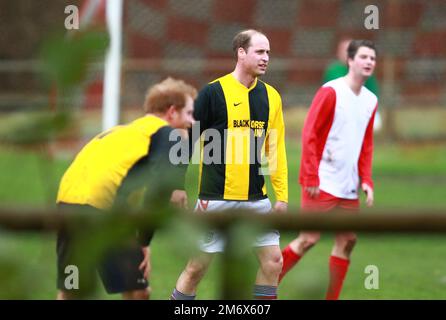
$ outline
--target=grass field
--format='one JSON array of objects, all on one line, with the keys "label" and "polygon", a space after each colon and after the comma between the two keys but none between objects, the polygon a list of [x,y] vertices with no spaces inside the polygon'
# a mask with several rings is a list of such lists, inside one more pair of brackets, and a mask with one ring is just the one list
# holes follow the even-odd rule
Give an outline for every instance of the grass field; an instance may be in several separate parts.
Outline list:
[{"label": "grass field", "polygon": [[[446,235],[390,235],[360,234],[359,239],[341,297],[343,299],[446,299]],[[446,157],[445,146],[409,146],[376,145],[374,168],[376,208],[419,208],[421,215],[424,208],[446,209]],[[51,299],[55,297],[55,236],[51,234],[12,234],[0,229],[0,298]],[[59,179],[69,163],[69,159],[58,159],[51,161],[34,153],[8,149],[0,149],[0,206],[22,206],[39,207],[52,205]],[[332,235],[326,233],[320,242],[284,280],[279,289],[279,296],[283,299],[323,299],[328,275],[327,263],[332,243]],[[185,239],[173,230],[164,230],[157,233],[152,245],[153,269],[151,281],[154,299],[167,299],[177,279],[187,260],[187,252],[182,245]],[[290,187],[290,208],[299,208],[300,193],[297,183],[299,156],[299,146],[296,142],[297,138],[289,138],[288,143],[288,152]],[[219,297],[221,259],[217,257],[199,288],[198,299],[215,299]],[[379,267],[379,290],[366,290],[364,284],[367,274],[363,271],[368,264]],[[196,168],[191,168],[188,174],[189,201],[193,202],[196,185]],[[95,297],[103,299],[120,298],[114,295],[108,297],[100,287]],[[294,235],[290,233],[282,233],[281,241],[284,246]],[[253,258],[247,255],[247,261],[252,262]]]}]

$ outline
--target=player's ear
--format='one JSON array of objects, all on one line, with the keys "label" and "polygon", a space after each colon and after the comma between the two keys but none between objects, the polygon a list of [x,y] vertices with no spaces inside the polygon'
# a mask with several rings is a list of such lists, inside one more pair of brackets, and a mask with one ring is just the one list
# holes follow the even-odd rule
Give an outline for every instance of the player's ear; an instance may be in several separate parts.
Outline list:
[{"label": "player's ear", "polygon": [[353,59],[349,57],[347,57],[347,65],[350,69],[350,65],[353,61]]},{"label": "player's ear", "polygon": [[237,51],[239,60],[240,58],[244,58],[246,55],[246,51],[243,49],[245,48],[239,47]]},{"label": "player's ear", "polygon": [[166,113],[168,116],[172,116],[173,114],[176,110],[175,106],[173,105],[172,105],[167,109]]},{"label": "player's ear", "polygon": [[165,114],[168,120],[173,119],[175,115],[176,109],[174,105],[172,105],[166,110]]}]

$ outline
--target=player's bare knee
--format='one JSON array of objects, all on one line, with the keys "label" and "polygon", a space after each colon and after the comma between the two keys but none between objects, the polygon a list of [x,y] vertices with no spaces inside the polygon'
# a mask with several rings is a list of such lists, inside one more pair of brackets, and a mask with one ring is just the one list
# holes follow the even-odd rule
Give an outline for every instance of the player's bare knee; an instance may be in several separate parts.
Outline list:
[{"label": "player's bare knee", "polygon": [[186,265],[185,273],[189,281],[197,282],[198,281],[202,278],[205,273],[207,269],[206,265],[200,263],[192,262],[193,263],[188,263],[187,267]]},{"label": "player's bare knee", "polygon": [[353,249],[357,241],[357,240],[356,236],[352,236],[347,239],[347,242],[345,247],[345,251],[349,253],[352,252]]},{"label": "player's bare knee", "polygon": [[69,300],[73,298],[74,297],[65,291],[61,290],[59,290],[57,294],[57,295],[56,299],[59,300]]},{"label": "player's bare knee", "polygon": [[124,300],[148,300],[149,298],[149,288],[145,289],[135,290],[124,292],[122,295]]},{"label": "player's bare knee", "polygon": [[308,251],[310,249],[318,242],[320,238],[320,234],[315,234],[317,233],[313,234],[305,234],[300,236],[299,247],[300,250],[298,251],[304,252]]},{"label": "player's bare knee", "polygon": [[350,234],[346,234],[337,236],[336,240],[336,244],[343,252],[348,253],[346,254],[351,253],[357,241],[357,237],[356,234],[352,233]]},{"label": "player's bare knee", "polygon": [[274,275],[279,275],[282,269],[282,264],[283,263],[279,262],[270,261],[264,264],[263,265],[263,270],[265,274]]},{"label": "player's bare knee", "polygon": [[139,290],[135,295],[135,300],[148,300],[150,295],[148,290],[147,289],[145,290]]},{"label": "player's bare knee", "polygon": [[282,269],[283,261],[283,259],[281,255],[273,255],[266,260],[261,262],[262,269],[264,273],[269,274],[275,275],[279,275]]}]

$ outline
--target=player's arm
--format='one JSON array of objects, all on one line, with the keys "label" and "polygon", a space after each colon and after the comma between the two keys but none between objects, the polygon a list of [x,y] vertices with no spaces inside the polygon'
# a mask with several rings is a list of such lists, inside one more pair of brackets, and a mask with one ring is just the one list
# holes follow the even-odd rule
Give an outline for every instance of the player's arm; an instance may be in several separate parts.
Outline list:
[{"label": "player's arm", "polygon": [[[147,191],[145,197],[145,202],[144,206],[151,210],[156,210],[156,208],[164,208],[169,202],[174,206],[183,208],[187,207],[187,195],[184,189],[187,164],[177,163],[171,159],[171,150],[185,150],[182,148],[175,148],[176,144],[188,143],[181,136],[175,135],[176,140],[171,139],[171,134],[174,129],[167,126],[161,128],[152,136],[147,163],[147,169],[148,175],[145,183]],[[141,229],[142,238],[151,238],[153,235],[153,230],[149,229]]]},{"label": "player's arm", "polygon": [[[148,190],[146,197],[147,206],[151,206],[153,203],[160,202],[164,205],[172,199],[172,193],[176,190],[184,190],[185,175],[187,168],[187,164],[177,163],[171,156],[177,157],[182,155],[175,155],[171,154],[171,150],[184,150],[184,148],[179,148],[175,145],[186,143],[181,136],[175,135],[171,137],[171,133],[174,129],[167,126],[160,129],[152,136],[147,163],[148,179],[145,183]],[[179,201],[185,201],[179,197],[173,197]]]},{"label": "player's arm", "polygon": [[359,176],[361,180],[361,186],[363,190],[366,194],[367,198],[366,202],[368,206],[372,206],[374,198],[373,191],[374,186],[372,176],[372,170],[373,148],[374,144],[373,137],[373,132],[374,120],[377,109],[377,105],[369,121],[364,137],[360,155],[358,163]]},{"label": "player's arm", "polygon": [[[186,141],[188,150],[188,156],[189,164],[194,152],[194,146],[196,142],[200,137],[204,130],[205,130],[209,127],[209,123],[210,96],[211,94],[209,84],[200,91],[197,97],[194,102],[194,110],[193,115],[195,122],[193,126],[188,130],[188,137]],[[174,205],[181,208],[187,208],[187,194],[184,188],[184,183],[183,187],[175,190],[174,191],[171,196],[170,202]],[[187,170],[187,164],[184,168],[185,173]]]},{"label": "player's arm", "polygon": [[[144,196],[142,200],[143,206],[150,212],[157,211],[157,208],[163,208],[171,201],[174,190],[184,189],[185,172],[188,166],[181,163],[177,165],[169,158],[170,150],[178,143],[185,143],[180,140],[170,141],[170,134],[173,129],[165,125],[152,135],[148,153],[137,162],[128,173],[117,193],[115,205],[125,209],[129,207],[129,200],[132,194],[137,190],[145,189]],[[153,233],[153,229],[141,227],[139,231],[139,241],[143,247],[149,246]],[[177,197],[178,203],[187,203],[187,198],[184,192],[184,197]]]},{"label": "player's arm", "polygon": [[322,87],[317,92],[312,102],[304,124],[302,135],[302,153],[300,171],[299,182],[311,196],[318,194],[319,181],[318,170],[324,147],[334,118],[336,102],[336,94],[333,88],[329,87]]},{"label": "player's arm", "polygon": [[139,268],[143,273],[145,279],[150,279],[151,269],[151,251],[150,246],[144,246],[142,247],[143,257],[143,261],[140,263]]},{"label": "player's arm", "polygon": [[266,144],[266,154],[268,161],[268,167],[270,175],[270,179],[276,196],[276,203],[273,210],[280,211],[286,211],[288,200],[288,171],[286,150],[285,143],[285,128],[282,109],[282,103],[279,94],[273,96],[277,100],[273,102],[277,105],[277,110],[267,137]]}]

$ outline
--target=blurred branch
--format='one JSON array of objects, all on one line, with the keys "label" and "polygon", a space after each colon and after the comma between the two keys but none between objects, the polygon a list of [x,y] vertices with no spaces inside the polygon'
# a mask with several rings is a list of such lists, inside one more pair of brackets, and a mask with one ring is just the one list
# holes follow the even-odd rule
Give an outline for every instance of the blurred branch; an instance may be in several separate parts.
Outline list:
[{"label": "blurred branch", "polygon": [[[402,211],[388,210],[369,210],[365,213],[355,215],[348,213],[337,212],[327,213],[307,213],[292,212],[284,214],[259,215],[247,212],[239,212],[233,213],[225,212],[209,214],[202,214],[187,212],[178,213],[175,217],[192,220],[192,222],[203,223],[219,229],[226,229],[242,221],[285,231],[311,230],[332,231],[387,232],[406,232],[417,233],[446,232],[446,214],[440,210],[426,210],[422,212],[418,210],[406,210]],[[92,221],[99,222],[114,219],[117,224],[124,223],[137,226],[142,225],[154,228],[161,227],[171,215],[165,213],[153,215],[147,212],[134,213],[130,214],[114,213],[101,215],[93,214],[63,214],[63,210],[49,209],[13,209],[1,208],[0,213],[0,227],[5,229],[19,231],[35,231],[42,232],[53,231],[80,221]]]},{"label": "blurred branch", "polygon": [[[414,210],[401,212],[378,210],[357,215],[337,212],[327,213],[296,214],[296,213],[262,215],[249,212],[225,212],[208,214],[183,212],[172,215],[173,211],[169,209],[155,210],[156,214],[145,211],[126,213],[114,211],[107,214],[76,213],[69,211],[38,209],[12,209],[2,208],[0,212],[0,228],[15,231],[53,232],[61,228],[67,228],[76,235],[74,249],[82,268],[95,265],[102,254],[134,233],[134,226],[142,226],[155,229],[164,226],[167,221],[173,220],[183,225],[187,222],[202,226],[206,225],[221,229],[227,236],[228,242],[223,257],[221,299],[249,299],[251,295],[251,281],[254,276],[256,268],[248,263],[246,259],[248,246],[241,245],[241,243],[249,243],[252,236],[263,227],[295,232],[301,230],[382,232],[392,233],[401,232],[421,233],[446,232],[446,216],[443,211],[424,210],[422,213]],[[81,290],[76,292],[79,298],[88,298],[95,290],[94,282],[88,273],[82,279]],[[177,238],[184,242],[184,236]],[[188,233],[191,238],[195,235]]]},{"label": "blurred branch", "polygon": [[64,112],[51,113],[45,112],[28,113],[19,114],[17,117],[9,117],[7,123],[4,123],[0,130],[0,142],[7,144],[27,145],[31,144],[47,142],[55,138],[69,127],[71,123],[71,114]]},{"label": "blurred branch", "polygon": [[86,77],[90,64],[97,61],[104,54],[108,44],[108,35],[101,31],[88,30],[76,33],[73,37],[66,37],[63,35],[52,36],[44,44],[41,49],[40,56],[44,78],[51,85],[56,84],[59,90],[63,92],[70,90],[81,83]]}]

